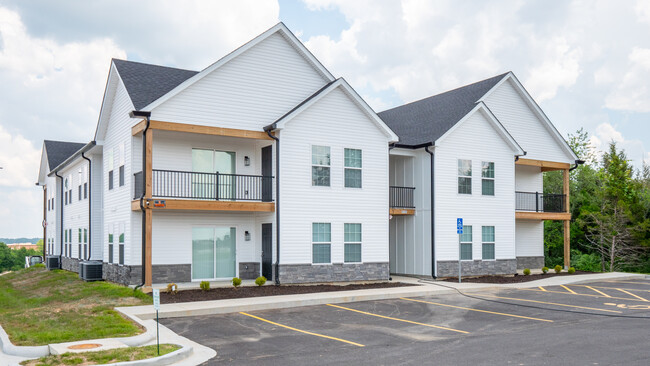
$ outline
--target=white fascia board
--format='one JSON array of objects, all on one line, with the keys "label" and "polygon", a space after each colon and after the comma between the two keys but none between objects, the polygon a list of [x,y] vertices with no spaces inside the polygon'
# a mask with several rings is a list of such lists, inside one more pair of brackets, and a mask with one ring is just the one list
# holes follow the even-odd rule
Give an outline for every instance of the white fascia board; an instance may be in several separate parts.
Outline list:
[{"label": "white fascia board", "polygon": [[274,123],[274,129],[280,130],[284,128],[287,123],[302,112],[310,107],[337,88],[340,88],[376,125],[388,138],[388,143],[398,142],[399,138],[383,121],[343,78],[338,79],[311,99],[282,118]]},{"label": "white fascia board", "polygon": [[553,137],[563,148],[573,160],[578,160],[577,156],[550,120],[521,83],[515,75],[510,71],[506,76],[484,95],[479,100],[479,102],[484,102],[494,90],[498,89],[503,83],[510,81],[516,90],[537,117],[544,122],[544,127],[550,132]]},{"label": "white fascia board", "polygon": [[47,158],[47,154],[46,150],[45,143],[43,143],[41,158],[39,167],[39,171],[37,185],[41,186],[45,184],[45,180],[49,172],[49,164]]},{"label": "white fascia board", "polygon": [[167,93],[143,108],[144,111],[151,111],[174,96],[200,80],[209,74],[253,47],[277,32],[280,32],[294,47],[302,56],[306,58],[323,77],[329,81],[335,80],[334,76],[327,70],[295,36],[283,23],[279,23],[222,58],[195,75],[185,81]]},{"label": "white fascia board", "polygon": [[389,154],[392,156],[402,156],[415,157],[417,154],[415,149],[399,148],[393,148],[389,150]]},{"label": "white fascia board", "polygon": [[483,102],[480,102],[458,122],[451,128],[435,141],[434,145],[437,146],[444,141],[445,138],[450,135],[460,126],[474,114],[478,112],[482,114],[490,123],[495,130],[510,147],[515,154],[522,156],[526,153],[521,147],[492,113]]}]

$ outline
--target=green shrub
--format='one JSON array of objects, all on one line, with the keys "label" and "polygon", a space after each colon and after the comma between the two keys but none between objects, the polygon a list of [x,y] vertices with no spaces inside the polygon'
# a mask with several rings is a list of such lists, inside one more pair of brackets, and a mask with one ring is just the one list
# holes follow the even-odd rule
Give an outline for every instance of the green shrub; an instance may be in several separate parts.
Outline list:
[{"label": "green shrub", "polygon": [[167,286],[167,293],[174,295],[178,293],[178,286],[174,283],[169,283]]},{"label": "green shrub", "polygon": [[240,278],[236,277],[235,276],[232,280],[232,285],[236,288],[240,286],[242,282],[242,280]]},{"label": "green shrub", "polygon": [[545,266],[546,267],[544,267],[541,269],[544,275],[545,274],[549,271],[549,268]]},{"label": "green shrub", "polygon": [[34,264],[34,265],[30,267],[39,268],[44,268],[46,267],[45,264],[41,263],[36,263],[38,264]]},{"label": "green shrub", "polygon": [[526,277],[527,276],[531,274],[531,270],[529,268],[525,268],[523,271],[523,273]]},{"label": "green shrub", "polygon": [[264,276],[260,276],[255,280],[255,284],[259,286],[263,286],[266,282],[267,280]]},{"label": "green shrub", "polygon": [[570,267],[568,270],[569,275],[570,274],[574,274],[575,273],[575,269],[574,267]]},{"label": "green shrub", "polygon": [[601,258],[596,254],[578,254],[576,255],[572,255],[572,266],[577,270],[591,272],[602,272],[601,262]]},{"label": "green shrub", "polygon": [[208,281],[202,281],[201,280],[200,285],[201,290],[205,291],[209,291],[210,287],[210,282]]},{"label": "green shrub", "polygon": [[560,273],[562,270],[562,266],[558,265],[557,264],[554,268],[554,269],[556,273]]}]

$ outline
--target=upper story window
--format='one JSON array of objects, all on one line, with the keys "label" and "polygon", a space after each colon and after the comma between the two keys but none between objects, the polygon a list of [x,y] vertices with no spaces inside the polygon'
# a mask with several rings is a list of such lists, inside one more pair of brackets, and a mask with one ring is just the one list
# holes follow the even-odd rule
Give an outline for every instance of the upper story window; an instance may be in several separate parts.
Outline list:
[{"label": "upper story window", "polygon": [[358,149],[352,149],[344,148],[344,163],[345,187],[354,188],[362,188],[362,150]]},{"label": "upper story window", "polygon": [[488,195],[495,196],[495,171],[494,162],[482,162],[482,195]]},{"label": "upper story window", "polygon": [[460,234],[460,260],[472,260],[472,251],[473,253],[472,246],[473,239],[472,230],[472,225],[463,225],[463,234]]},{"label": "upper story window", "polygon": [[312,263],[317,264],[327,264],[331,263],[331,223],[312,223]]},{"label": "upper story window", "polygon": [[472,167],[471,160],[466,160],[458,159],[458,194],[472,194]]},{"label": "upper story window", "polygon": [[108,162],[108,189],[112,191],[114,184],[114,156],[113,149],[109,149],[107,158]]},{"label": "upper story window", "polygon": [[330,146],[316,146],[315,144],[312,148],[312,186],[330,186]]},{"label": "upper story window", "polygon": [[120,187],[124,186],[125,182],[125,173],[124,169],[125,159],[125,152],[124,143],[121,143],[119,147],[119,164],[118,173],[119,177],[118,179],[118,183]]}]

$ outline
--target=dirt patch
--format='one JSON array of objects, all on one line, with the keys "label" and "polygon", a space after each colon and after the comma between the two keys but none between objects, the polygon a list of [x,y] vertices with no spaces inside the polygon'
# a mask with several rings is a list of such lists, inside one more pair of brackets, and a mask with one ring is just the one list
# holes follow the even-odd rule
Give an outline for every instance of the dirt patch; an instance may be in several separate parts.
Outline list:
[{"label": "dirt patch", "polygon": [[207,291],[198,290],[183,290],[174,295],[165,292],[161,292],[161,303],[174,303],[200,301],[254,297],[299,294],[325,292],[342,291],[383,288],[390,288],[408,286],[414,286],[411,284],[396,282],[382,282],[380,283],[340,285],[269,285],[258,287],[241,287],[236,289],[233,287],[211,289]]},{"label": "dirt patch", "polygon": [[[573,276],[585,274],[594,274],[591,272],[576,271],[573,275],[566,272],[556,273],[538,274],[524,275],[496,275],[472,277],[462,277],[462,282],[475,283],[493,283],[497,284],[518,283],[527,282],[542,279],[558,276]],[[441,280],[448,282],[458,282],[458,277],[449,277]]]}]

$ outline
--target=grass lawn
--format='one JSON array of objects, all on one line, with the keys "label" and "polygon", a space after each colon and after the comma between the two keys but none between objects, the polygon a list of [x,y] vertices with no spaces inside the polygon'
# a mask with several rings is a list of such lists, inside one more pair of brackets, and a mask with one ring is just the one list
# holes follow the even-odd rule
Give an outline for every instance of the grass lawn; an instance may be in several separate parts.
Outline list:
[{"label": "grass lawn", "polygon": [[144,305],[153,303],[151,297],[139,291],[135,292],[129,288],[105,282],[83,282],[76,273],[60,270],[48,271],[43,268],[32,267],[0,276],[0,323],[15,345],[30,346],[109,337],[123,337],[137,335],[143,331],[138,325],[123,317],[112,308],[117,306]]},{"label": "grass lawn", "polygon": [[[53,355],[33,360],[23,361],[20,365],[37,366],[64,365],[94,365],[139,360],[157,357],[157,345],[149,345],[151,346],[122,348],[110,350],[92,352],[76,353],[67,353],[60,355]],[[160,344],[160,356],[170,353],[179,349],[179,346],[170,344]]]}]

